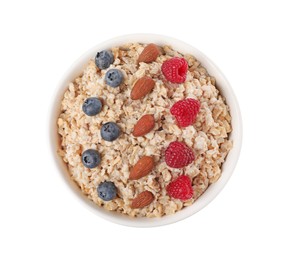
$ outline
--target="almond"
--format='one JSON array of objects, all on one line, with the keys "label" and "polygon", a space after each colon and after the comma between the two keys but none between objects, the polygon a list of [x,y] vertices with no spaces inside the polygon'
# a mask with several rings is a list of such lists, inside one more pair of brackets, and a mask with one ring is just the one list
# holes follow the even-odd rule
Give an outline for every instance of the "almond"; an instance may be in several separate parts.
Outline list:
[{"label": "almond", "polygon": [[137,197],[133,199],[131,206],[132,209],[138,208],[142,208],[148,205],[154,200],[154,196],[151,192],[146,190],[138,195]]},{"label": "almond", "polygon": [[149,174],[152,170],[154,166],[154,162],[153,157],[149,156],[143,156],[134,166],[131,170],[130,172],[129,179],[132,180],[137,180]]},{"label": "almond", "polygon": [[150,114],[149,114],[142,116],[138,121],[134,127],[133,132],[132,131],[133,136],[137,137],[146,135],[148,133],[154,128],[155,124],[154,116]]},{"label": "almond", "polygon": [[149,76],[145,76],[139,79],[138,79],[134,85],[130,95],[132,100],[137,100],[143,97],[149,93],[153,89],[155,85],[155,81],[150,77]]},{"label": "almond", "polygon": [[160,53],[158,46],[152,43],[150,44],[149,44],[145,47],[140,55],[139,54],[138,62],[143,62],[148,63],[152,62],[156,60]]}]

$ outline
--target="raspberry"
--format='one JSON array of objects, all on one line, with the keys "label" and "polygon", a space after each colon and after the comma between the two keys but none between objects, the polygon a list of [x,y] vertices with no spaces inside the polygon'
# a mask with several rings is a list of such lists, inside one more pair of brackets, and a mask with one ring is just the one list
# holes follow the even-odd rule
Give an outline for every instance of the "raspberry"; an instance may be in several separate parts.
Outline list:
[{"label": "raspberry", "polygon": [[193,190],[191,181],[189,177],[185,175],[181,175],[175,180],[171,182],[167,185],[166,190],[169,196],[176,199],[185,200],[191,199],[193,195]]},{"label": "raspberry", "polygon": [[185,82],[188,68],[188,64],[186,60],[183,58],[175,57],[168,60],[167,60],[163,63],[161,68],[162,72],[167,80],[173,83],[181,83]]},{"label": "raspberry", "polygon": [[185,143],[177,141],[173,141],[175,142],[171,142],[165,151],[165,160],[167,165],[172,168],[182,168],[188,165],[193,162],[195,158],[192,150]]},{"label": "raspberry", "polygon": [[194,123],[195,123],[197,115],[200,109],[200,102],[197,100],[190,98],[186,98],[188,99],[181,100],[177,102],[171,107],[170,111],[172,115],[174,115],[177,121],[179,126],[184,127],[186,127]]}]

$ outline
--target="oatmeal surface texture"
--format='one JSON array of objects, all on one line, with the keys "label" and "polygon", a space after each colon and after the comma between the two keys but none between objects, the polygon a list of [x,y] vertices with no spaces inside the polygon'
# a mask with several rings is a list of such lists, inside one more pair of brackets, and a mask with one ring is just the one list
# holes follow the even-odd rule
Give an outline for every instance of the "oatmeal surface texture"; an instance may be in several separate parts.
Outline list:
[{"label": "oatmeal surface texture", "polygon": [[[58,119],[58,132],[61,137],[61,143],[58,153],[67,164],[71,177],[80,187],[83,193],[99,206],[131,216],[159,217],[172,214],[193,203],[207,188],[211,184],[217,181],[221,175],[221,166],[232,145],[228,135],[231,130],[231,119],[228,107],[215,85],[215,81],[192,55],[183,55],[175,51],[170,46],[163,46],[161,54],[155,62],[137,64],[137,60],[145,45],[134,43],[111,49],[114,55],[114,62],[107,70],[99,70],[92,59],[88,63],[82,74],[70,83],[61,103],[61,113]],[[169,143],[176,140],[185,142],[188,146],[192,148],[195,155],[195,161],[182,169],[174,169],[167,166],[164,159],[164,152]],[[170,113],[171,106],[176,102],[185,98],[194,98],[201,102],[200,111],[194,124],[185,128],[179,128],[174,117]],[[187,61],[189,66],[186,81],[182,84],[173,84],[166,81],[161,73],[161,66],[164,61],[173,57],[184,57]],[[169,197],[166,191],[166,186],[178,176],[184,173],[191,178],[194,192],[192,199],[183,201]],[[130,170],[143,155],[153,156],[155,163],[153,171],[148,175],[138,180],[129,180]],[[139,100],[131,100],[130,95],[134,82],[145,75],[153,78],[156,83],[151,93]],[[153,131],[142,137],[135,137],[131,134],[136,123],[144,114],[153,114],[156,122]],[[105,180],[114,182],[117,188],[117,198],[111,201],[105,202],[97,196],[97,186]],[[108,142],[102,139],[100,135],[101,125],[110,121],[117,123],[121,129],[121,135],[114,142]],[[101,162],[99,166],[93,169],[85,168],[81,161],[81,153],[90,148],[97,150],[101,155]],[[103,103],[102,111],[98,115],[90,117],[84,114],[82,110],[82,103],[89,97],[98,97]],[[119,68],[123,73],[125,78],[120,87],[114,88],[107,86],[104,81],[105,72],[112,68]],[[152,192],[156,198],[151,204],[141,209],[131,209],[131,202],[137,195],[146,190]]]}]

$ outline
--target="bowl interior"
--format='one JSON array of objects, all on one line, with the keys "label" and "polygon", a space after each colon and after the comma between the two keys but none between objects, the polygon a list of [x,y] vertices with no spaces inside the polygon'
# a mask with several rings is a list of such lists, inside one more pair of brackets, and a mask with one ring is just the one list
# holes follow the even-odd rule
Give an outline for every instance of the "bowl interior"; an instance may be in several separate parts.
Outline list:
[{"label": "bowl interior", "polygon": [[[197,49],[181,41],[166,36],[149,34],[135,34],[123,36],[109,40],[92,48],[79,58],[70,68],[64,76],[58,87],[53,103],[50,125],[50,139],[53,157],[60,172],[65,182],[71,189],[78,199],[84,203],[88,208],[98,215],[113,222],[124,225],[139,227],[148,227],[164,225],[178,221],[192,215],[207,205],[220,192],[227,182],[231,175],[235,167],[240,153],[242,138],[242,124],[240,112],[237,100],[230,85],[222,73],[213,62]],[[60,137],[57,133],[57,119],[60,112],[60,106],[62,98],[69,82],[73,81],[79,75],[90,58],[94,58],[95,54],[102,49],[107,49],[124,44],[129,42],[153,43],[161,45],[170,45],[176,50],[182,53],[189,53],[195,56],[209,72],[209,74],[216,78],[216,84],[221,93],[226,99],[226,101],[229,106],[232,119],[232,126],[233,130],[229,137],[233,142],[233,148],[229,153],[222,167],[222,175],[217,182],[209,186],[207,190],[196,201],[192,206],[187,207],[172,215],[159,218],[133,218],[115,212],[111,212],[99,207],[87,198],[81,191],[74,181],[70,179],[66,164],[65,164],[57,153],[60,142]]]}]

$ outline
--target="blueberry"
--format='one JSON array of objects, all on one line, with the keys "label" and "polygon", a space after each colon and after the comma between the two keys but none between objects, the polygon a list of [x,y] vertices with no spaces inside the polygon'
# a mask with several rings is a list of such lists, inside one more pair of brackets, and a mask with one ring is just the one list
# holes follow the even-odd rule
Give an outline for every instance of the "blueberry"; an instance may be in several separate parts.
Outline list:
[{"label": "blueberry", "polygon": [[109,201],[115,198],[116,197],[117,191],[116,187],[114,183],[109,181],[103,181],[105,182],[100,183],[98,187],[97,186],[97,191],[98,195],[101,199],[105,201]]},{"label": "blueberry", "polygon": [[89,116],[94,116],[100,112],[102,108],[102,104],[100,100],[99,99],[95,97],[90,97],[92,98],[87,98],[84,102],[82,106],[82,109],[85,114]]},{"label": "blueberry", "polygon": [[102,124],[101,131],[101,136],[104,140],[109,141],[113,141],[119,137],[120,133],[120,129],[118,125],[116,123],[112,122],[108,122],[103,125]]},{"label": "blueberry", "polygon": [[92,168],[94,168],[99,165],[101,160],[100,155],[96,150],[92,149],[87,149],[89,150],[84,151],[82,155],[82,162],[84,166],[91,169]]},{"label": "blueberry", "polygon": [[106,72],[105,79],[106,84],[114,88],[118,87],[123,81],[124,75],[123,77],[123,73],[120,70],[116,69],[111,69]]},{"label": "blueberry", "polygon": [[96,66],[100,69],[106,69],[113,63],[114,59],[112,52],[110,51],[103,50],[103,51],[97,53],[95,58],[95,62]]}]

